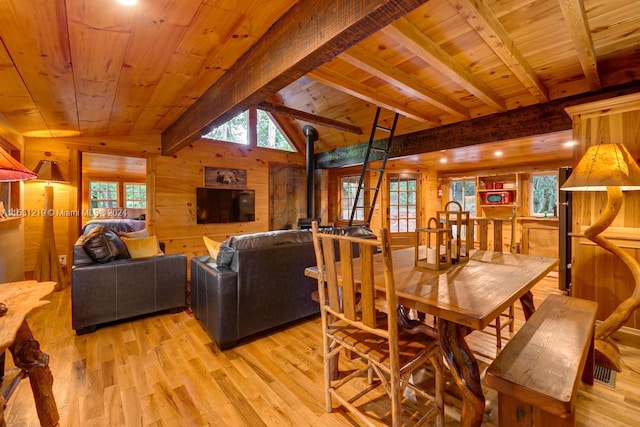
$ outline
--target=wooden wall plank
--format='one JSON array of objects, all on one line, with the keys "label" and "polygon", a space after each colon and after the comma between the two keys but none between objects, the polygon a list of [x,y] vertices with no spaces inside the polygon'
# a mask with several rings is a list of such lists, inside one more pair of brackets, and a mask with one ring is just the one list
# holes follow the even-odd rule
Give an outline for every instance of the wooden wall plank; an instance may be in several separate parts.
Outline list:
[{"label": "wooden wall plank", "polygon": [[[37,0],[38,1],[0,2],[0,25],[3,29],[3,43],[11,52],[22,52],[22,55],[16,55],[12,59],[36,104],[47,125],[37,131],[45,131],[45,136],[54,136],[53,133],[78,130],[78,121],[69,47],[69,41],[67,37],[67,20],[64,1],[60,0],[53,1]],[[39,25],[40,22],[47,22],[51,25]]]}]

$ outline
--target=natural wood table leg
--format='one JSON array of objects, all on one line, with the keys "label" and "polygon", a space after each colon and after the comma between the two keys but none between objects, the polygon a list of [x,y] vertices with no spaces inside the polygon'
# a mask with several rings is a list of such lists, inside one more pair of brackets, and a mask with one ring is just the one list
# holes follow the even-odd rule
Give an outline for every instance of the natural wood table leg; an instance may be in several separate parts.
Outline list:
[{"label": "natural wood table leg", "polygon": [[479,368],[476,359],[464,339],[468,332],[466,327],[440,318],[438,324],[441,349],[454,378],[462,394],[462,413],[460,425],[466,427],[478,427],[482,424],[485,406],[485,399],[482,389]]},{"label": "natural wood table leg", "polygon": [[526,291],[528,292],[521,297],[520,296],[520,301],[523,309],[524,315],[526,320],[528,320],[535,311],[535,307],[533,299],[533,295],[531,291]]},{"label": "natural wood table leg", "polygon": [[34,397],[37,413],[42,427],[52,427],[58,425],[59,419],[59,415],[54,397],[52,388],[53,382],[53,377],[48,366],[49,358],[47,354],[40,351],[39,344],[34,338],[26,322],[24,320],[17,333],[15,341],[9,348],[13,356],[15,365],[27,372]]}]

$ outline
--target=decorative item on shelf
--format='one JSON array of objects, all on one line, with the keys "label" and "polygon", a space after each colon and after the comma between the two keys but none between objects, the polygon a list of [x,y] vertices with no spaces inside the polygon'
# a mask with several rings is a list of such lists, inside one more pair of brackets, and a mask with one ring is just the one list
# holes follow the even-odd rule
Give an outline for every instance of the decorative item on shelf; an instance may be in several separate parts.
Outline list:
[{"label": "decorative item on shelf", "polygon": [[66,286],[66,280],[59,262],[55,241],[53,224],[54,208],[54,194],[52,182],[66,183],[67,182],[63,177],[57,162],[48,160],[41,160],[36,167],[34,171],[37,175],[37,181],[46,181],[44,188],[44,199],[45,201],[43,214],[44,220],[42,238],[36,261],[34,272],[34,278],[38,281],[55,281],[57,284],[55,290],[60,290]]},{"label": "decorative item on shelf", "polygon": [[617,143],[591,145],[560,190],[569,191],[607,191],[607,203],[599,218],[584,231],[584,236],[622,260],[631,271],[634,281],[634,288],[630,297],[624,301],[601,323],[595,328],[595,353],[596,363],[621,372],[621,365],[618,348],[611,335],[620,328],[640,305],[640,262],[630,253],[625,251],[601,234],[612,224],[619,212],[623,201],[622,191],[640,190],[640,168],[623,144]]},{"label": "decorative item on shelf", "polygon": [[[448,268],[451,264],[451,234],[450,230],[443,227],[440,227],[436,219],[432,217],[428,221],[427,228],[416,228],[415,266],[422,267],[434,270],[438,270]],[[420,245],[424,236],[425,245]]]},{"label": "decorative item on shelf", "polygon": [[[456,201],[449,201],[445,206],[443,211],[437,211],[437,220],[438,224],[451,231],[451,259],[452,263],[465,262],[469,260],[469,251],[473,246],[473,224],[469,218],[469,211],[463,211],[461,205]],[[452,208],[457,206],[457,210]]]}]

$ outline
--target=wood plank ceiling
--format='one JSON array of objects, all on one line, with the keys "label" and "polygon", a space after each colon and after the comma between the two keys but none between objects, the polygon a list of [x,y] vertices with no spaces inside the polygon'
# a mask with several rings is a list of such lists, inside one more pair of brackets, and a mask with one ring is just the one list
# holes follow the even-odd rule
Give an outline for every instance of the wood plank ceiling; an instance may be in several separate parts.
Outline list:
[{"label": "wood plank ceiling", "polygon": [[[383,107],[382,121],[390,121],[395,111],[401,114],[396,135],[407,134],[640,80],[640,0],[373,0],[363,7],[359,1],[291,0],[236,1],[232,0],[139,0],[136,6],[125,7],[114,0],[0,0],[0,126],[8,126],[27,136],[106,136],[162,134],[166,153],[174,153],[210,127],[223,122],[232,112],[260,104],[290,130],[301,147],[302,128],[309,123],[319,130],[316,152],[326,152],[366,141],[377,105]],[[566,134],[521,142],[524,151],[552,154]],[[357,35],[357,40],[340,40],[326,48],[331,33]],[[276,31],[309,37],[309,41],[278,39]],[[203,95],[221,108],[193,107]],[[197,134],[180,131],[184,123],[195,123]],[[283,58],[299,58],[284,66],[269,62]],[[241,66],[247,58],[256,58],[249,70]],[[249,87],[248,75],[260,89],[259,93]]]}]

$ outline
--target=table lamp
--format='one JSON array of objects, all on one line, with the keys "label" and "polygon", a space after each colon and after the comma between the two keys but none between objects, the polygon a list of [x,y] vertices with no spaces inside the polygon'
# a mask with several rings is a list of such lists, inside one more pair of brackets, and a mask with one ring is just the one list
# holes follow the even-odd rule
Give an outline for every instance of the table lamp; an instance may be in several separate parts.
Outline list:
[{"label": "table lamp", "polygon": [[610,226],[620,211],[623,198],[622,191],[640,190],[640,168],[622,143],[615,143],[591,145],[560,190],[569,191],[607,191],[607,203],[599,218],[589,227],[584,232],[584,236],[622,260],[630,268],[634,282],[634,289],[632,295],[624,301],[601,323],[595,328],[595,349],[596,363],[620,372],[621,368],[618,348],[610,336],[624,324],[635,310],[640,307],[640,263],[631,255],[601,234]]},{"label": "table lamp", "polygon": [[56,247],[53,227],[54,205],[54,194],[51,182],[66,182],[63,177],[57,162],[48,160],[41,160],[33,171],[37,174],[37,180],[47,182],[44,188],[45,192],[45,202],[43,214],[44,220],[43,230],[41,243],[36,262],[34,273],[34,279],[41,281],[53,281],[57,282],[55,290],[63,288],[66,281],[60,265]]}]

